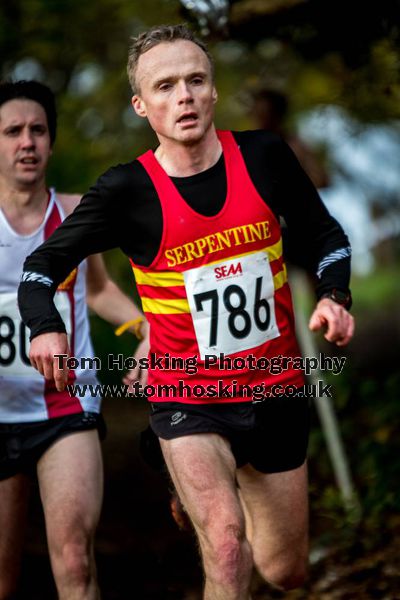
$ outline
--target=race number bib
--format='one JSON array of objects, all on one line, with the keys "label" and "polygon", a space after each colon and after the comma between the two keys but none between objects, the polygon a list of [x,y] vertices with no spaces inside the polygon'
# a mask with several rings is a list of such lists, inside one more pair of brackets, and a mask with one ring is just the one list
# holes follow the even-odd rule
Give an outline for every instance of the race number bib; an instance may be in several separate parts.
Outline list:
[{"label": "race number bib", "polygon": [[[4,376],[32,377],[34,370],[29,361],[29,330],[22,321],[19,312],[17,304],[17,295],[13,293],[0,294],[0,374]],[[72,330],[71,311],[71,305],[67,293],[61,292],[55,294],[54,302],[65,324],[70,344],[70,335]]]},{"label": "race number bib", "polygon": [[201,358],[204,359],[205,355],[216,355],[220,353],[227,355],[256,347],[280,335],[276,322],[274,299],[274,282],[267,254],[262,251],[239,258],[232,259],[193,269],[184,272],[184,281]]}]

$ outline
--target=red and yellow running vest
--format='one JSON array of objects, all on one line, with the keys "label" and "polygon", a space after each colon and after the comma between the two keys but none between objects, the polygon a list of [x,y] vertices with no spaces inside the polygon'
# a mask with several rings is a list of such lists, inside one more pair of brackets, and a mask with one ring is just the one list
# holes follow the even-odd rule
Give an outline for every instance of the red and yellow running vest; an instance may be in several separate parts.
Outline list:
[{"label": "red and yellow running vest", "polygon": [[[132,264],[143,308],[150,325],[150,356],[158,359],[150,370],[148,384],[158,389],[162,386],[171,386],[168,392],[156,392],[150,401],[173,401],[197,403],[252,401],[251,392],[237,392],[263,384],[267,394],[273,384],[302,386],[304,382],[302,372],[293,368],[289,359],[278,374],[270,374],[271,361],[278,365],[279,359],[299,357],[299,351],[295,335],[292,303],[283,256],[280,226],[275,217],[255,188],[248,173],[241,153],[231,132],[217,131],[225,161],[227,181],[227,196],[220,213],[210,217],[199,214],[188,205],[150,150],[138,158],[152,180],[161,204],[163,217],[163,234],[158,254],[149,267]],[[227,385],[233,397],[226,395]]]}]

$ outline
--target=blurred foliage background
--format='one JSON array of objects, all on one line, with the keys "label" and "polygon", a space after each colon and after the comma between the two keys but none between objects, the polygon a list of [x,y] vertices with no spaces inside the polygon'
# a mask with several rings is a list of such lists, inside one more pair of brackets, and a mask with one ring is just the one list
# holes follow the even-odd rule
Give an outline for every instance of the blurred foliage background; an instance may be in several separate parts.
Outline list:
[{"label": "blurred foliage background", "polygon": [[[321,194],[332,213],[343,223],[354,246],[353,312],[357,320],[357,334],[344,354],[349,358],[343,376],[334,379],[335,403],[355,482],[363,507],[363,519],[358,527],[344,514],[316,416],[311,441],[312,500],[317,517],[313,523],[316,540],[323,530],[341,539],[353,536],[367,545],[377,542],[383,529],[389,537],[400,529],[398,483],[400,479],[399,420],[400,281],[398,264],[400,249],[400,3],[396,0],[382,0],[378,3],[353,3],[342,0],[211,0],[183,2],[176,0],[85,0],[2,0],[0,7],[0,73],[3,78],[36,78],[49,84],[58,97],[59,132],[48,175],[49,184],[65,192],[83,192],[109,165],[130,160],[156,142],[153,132],[132,112],[125,68],[129,38],[154,24],[188,21],[209,41],[216,64],[216,81],[219,93],[216,120],[220,128],[246,129],[258,126],[252,95],[260,89],[269,88],[287,96],[289,107],[281,130],[286,136],[299,136],[329,175]],[[128,355],[133,348],[131,339],[115,340],[109,327],[93,319],[97,354],[122,351]],[[106,256],[110,272],[126,291],[134,289],[127,258],[115,251]],[[327,353],[337,352],[320,339],[320,347]],[[112,374],[103,373],[103,381],[113,381]]]}]

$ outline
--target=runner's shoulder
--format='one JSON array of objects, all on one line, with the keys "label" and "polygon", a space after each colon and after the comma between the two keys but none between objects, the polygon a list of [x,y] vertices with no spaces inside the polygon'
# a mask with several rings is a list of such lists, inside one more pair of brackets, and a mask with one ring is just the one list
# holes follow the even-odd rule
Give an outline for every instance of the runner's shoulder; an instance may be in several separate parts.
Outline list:
[{"label": "runner's shoulder", "polygon": [[101,195],[110,195],[114,198],[119,197],[125,198],[128,193],[131,197],[135,191],[140,191],[146,185],[151,185],[151,180],[138,160],[132,160],[131,162],[116,165],[111,167],[100,176],[93,187],[99,191]]},{"label": "runner's shoulder", "polygon": [[56,196],[62,207],[66,216],[72,213],[75,208],[79,204],[82,197],[82,194],[58,193],[57,191]]},{"label": "runner's shoulder", "polygon": [[238,144],[250,174],[252,178],[259,190],[263,188],[264,177],[266,168],[274,180],[282,178],[282,171],[287,165],[291,165],[293,161],[292,154],[289,148],[283,138],[277,134],[264,130],[247,130],[249,131],[232,132]]}]

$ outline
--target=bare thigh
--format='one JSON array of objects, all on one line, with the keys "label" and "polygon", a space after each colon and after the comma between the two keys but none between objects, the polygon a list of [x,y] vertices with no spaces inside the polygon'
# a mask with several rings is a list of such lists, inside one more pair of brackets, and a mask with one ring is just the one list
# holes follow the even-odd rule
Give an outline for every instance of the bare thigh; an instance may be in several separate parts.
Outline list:
[{"label": "bare thigh", "polygon": [[304,463],[300,468],[280,473],[264,474],[247,465],[236,472],[242,501],[245,507],[247,522],[248,536],[251,542],[255,564],[262,573],[273,569],[273,565],[294,565],[306,562],[308,550],[308,497],[306,464]]},{"label": "bare thigh", "polygon": [[4,594],[6,590],[12,590],[16,587],[19,572],[23,541],[24,537],[31,482],[28,476],[19,474],[1,481],[0,482],[0,589]]},{"label": "bare thigh", "polygon": [[229,443],[222,437],[216,434],[209,434],[205,433],[181,437],[170,440],[160,439],[161,446],[170,474],[181,500],[192,519],[194,526],[200,529],[207,525],[211,514],[217,523],[219,519],[219,512],[232,511],[235,515],[242,512],[236,488],[235,477],[235,461],[230,449]]},{"label": "bare thigh", "polygon": [[100,445],[97,430],[70,433],[57,441],[47,450],[38,463],[38,477],[41,496],[45,517],[47,535],[52,562],[57,554],[62,551],[63,546],[68,543],[81,543],[85,538],[89,547],[99,519],[103,493],[103,471]]}]

